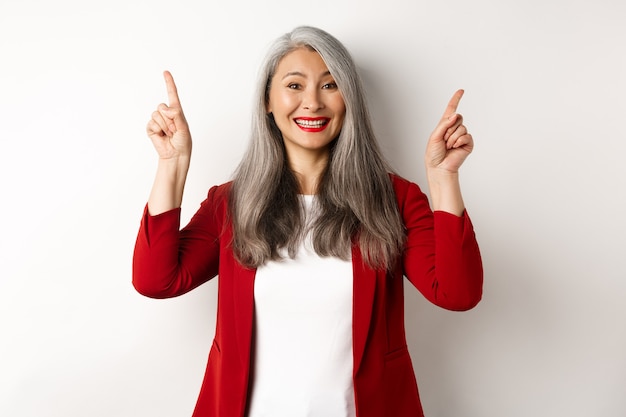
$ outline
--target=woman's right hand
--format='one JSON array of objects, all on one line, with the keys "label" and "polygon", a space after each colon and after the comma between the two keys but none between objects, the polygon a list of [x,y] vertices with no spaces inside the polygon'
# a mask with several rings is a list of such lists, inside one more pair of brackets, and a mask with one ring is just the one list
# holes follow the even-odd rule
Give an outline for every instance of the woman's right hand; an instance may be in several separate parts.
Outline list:
[{"label": "woman's right hand", "polygon": [[173,77],[169,71],[165,71],[164,76],[168,95],[169,105],[162,103],[158,106],[147,126],[147,133],[151,140],[161,160],[170,160],[182,157],[189,158],[191,154],[192,144],[190,131],[182,109]]}]

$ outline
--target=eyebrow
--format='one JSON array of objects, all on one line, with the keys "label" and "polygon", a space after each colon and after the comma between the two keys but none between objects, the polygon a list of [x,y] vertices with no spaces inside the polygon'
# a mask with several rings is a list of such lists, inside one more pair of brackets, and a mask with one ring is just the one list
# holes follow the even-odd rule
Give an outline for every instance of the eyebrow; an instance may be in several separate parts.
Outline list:
[{"label": "eyebrow", "polygon": [[[303,73],[299,71],[292,71],[287,73],[281,78],[284,79],[290,76],[300,76],[306,78],[306,75]],[[327,71],[322,74],[323,78],[325,76],[331,75],[330,71]]]}]

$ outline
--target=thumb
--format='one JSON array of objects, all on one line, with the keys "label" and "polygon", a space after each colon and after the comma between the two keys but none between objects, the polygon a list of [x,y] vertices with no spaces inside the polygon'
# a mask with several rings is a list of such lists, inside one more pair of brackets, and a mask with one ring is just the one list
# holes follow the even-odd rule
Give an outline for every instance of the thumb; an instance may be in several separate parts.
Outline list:
[{"label": "thumb", "polygon": [[186,130],[187,123],[181,107],[173,107],[162,104],[159,107],[159,109],[167,123],[168,127],[172,133],[174,133],[179,130]]}]

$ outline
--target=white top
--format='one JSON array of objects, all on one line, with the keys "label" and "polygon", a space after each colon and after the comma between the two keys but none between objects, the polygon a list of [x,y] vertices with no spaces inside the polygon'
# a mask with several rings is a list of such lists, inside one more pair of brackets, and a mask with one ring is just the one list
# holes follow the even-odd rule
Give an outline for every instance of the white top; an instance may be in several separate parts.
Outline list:
[{"label": "white top", "polygon": [[[355,417],[353,379],[352,322],[353,274],[351,262],[331,257],[320,257],[313,251],[309,236],[304,240],[294,260],[287,257],[280,261],[272,261],[257,269],[254,288],[255,304],[255,342],[253,354],[252,387],[250,398],[249,417]],[[313,212],[313,196],[302,196],[309,221]]]}]

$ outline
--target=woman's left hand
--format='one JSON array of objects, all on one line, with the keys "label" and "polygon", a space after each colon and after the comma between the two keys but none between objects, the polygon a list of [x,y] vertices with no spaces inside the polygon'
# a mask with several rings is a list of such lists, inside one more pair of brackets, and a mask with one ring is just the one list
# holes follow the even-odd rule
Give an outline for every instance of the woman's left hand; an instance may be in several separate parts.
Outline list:
[{"label": "woman's left hand", "polygon": [[463,123],[463,116],[455,112],[464,93],[464,90],[458,90],[453,96],[449,102],[443,115],[439,123],[431,135],[427,145],[425,157],[425,162],[427,170],[434,169],[441,170],[450,173],[458,173],[459,168],[473,149],[474,143],[472,136],[468,132],[466,127]]}]

